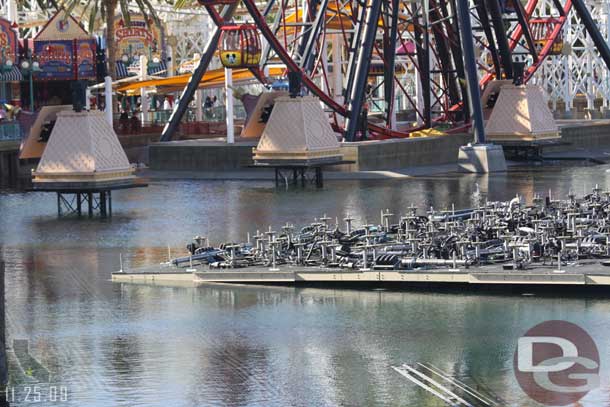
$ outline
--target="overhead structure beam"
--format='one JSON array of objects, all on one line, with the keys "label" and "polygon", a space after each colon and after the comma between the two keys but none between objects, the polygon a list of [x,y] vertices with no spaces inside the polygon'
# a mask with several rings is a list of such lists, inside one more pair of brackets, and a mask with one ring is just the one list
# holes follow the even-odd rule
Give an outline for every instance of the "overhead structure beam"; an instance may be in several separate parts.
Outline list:
[{"label": "overhead structure beam", "polygon": [[347,141],[354,141],[356,132],[358,128],[358,118],[361,113],[365,95],[367,79],[374,42],[376,37],[377,27],[381,9],[381,1],[374,0],[365,6],[366,10],[365,26],[363,32],[361,41],[359,45],[358,54],[354,78],[351,88],[348,88],[349,96],[347,107],[348,114],[346,118],[345,127],[345,137]]},{"label": "overhead structure beam", "polygon": [[[444,32],[444,25],[436,23],[432,25],[433,29],[432,30],[434,37],[435,43],[437,47],[438,61],[440,65],[442,76],[448,92],[450,103],[452,105],[459,103],[460,99],[459,90],[451,61],[451,53],[448,38],[448,34]],[[437,7],[430,7],[430,18],[432,22],[440,21],[442,18]]]},{"label": "overhead structure beam", "polygon": [[356,69],[356,61],[360,51],[359,46],[361,41],[362,33],[364,29],[364,21],[366,17],[366,6],[361,5],[358,9],[358,17],[354,29],[354,33],[350,44],[347,75],[346,86],[344,90],[344,94],[345,100],[348,100],[350,96],[350,90],[353,86]]},{"label": "overhead structure beam", "polygon": [[[394,107],[395,92],[394,79],[396,56],[398,24],[399,8],[400,7],[399,0],[391,0],[384,3],[386,18],[389,23],[384,28],[384,48],[383,53],[385,66],[384,73],[384,96],[386,104],[386,123],[390,128],[392,125],[392,119]],[[391,3],[391,10],[387,10],[389,3]]]},{"label": "overhead structure beam", "polygon": [[[445,19],[444,23],[448,38],[451,38],[450,44],[454,67],[455,67],[462,98],[462,108],[459,115],[454,116],[454,120],[461,121],[470,116],[469,109],[468,94],[463,60],[462,55],[461,41],[459,35],[459,26],[457,17],[455,0],[450,0],[449,4],[444,0],[439,0],[439,2],[443,15],[450,17],[450,18]],[[449,5],[451,12],[449,12]]]},{"label": "overhead structure beam", "polygon": [[520,27],[521,26],[523,34],[530,49],[530,53],[532,56],[534,63],[538,63],[538,55],[536,50],[535,45],[530,28],[528,23],[525,9],[520,1],[514,1],[513,3],[515,6],[515,10]]},{"label": "overhead structure beam", "polygon": [[[319,34],[322,27],[324,25],[327,7],[330,0],[322,0],[319,7],[317,7],[319,1],[315,0],[309,4],[315,4],[318,10],[316,17],[309,31],[306,44],[303,51],[300,63],[300,67],[307,73],[311,73],[314,64],[314,55],[313,53],[314,47],[318,39]],[[325,50],[320,51],[325,53]]]},{"label": "overhead structure beam", "polygon": [[482,26],[486,37],[488,42],[488,48],[490,52],[494,66],[495,73],[497,78],[501,78],[501,66],[497,48],[495,42],[492,31],[487,9],[484,0],[475,0],[475,4],[477,9],[477,14],[480,22]]},{"label": "overhead structure beam", "polygon": [[161,134],[160,141],[170,141],[173,137],[179,125],[182,118],[187,111],[190,103],[193,98],[206,71],[216,51],[221,32],[221,26],[223,21],[231,19],[237,7],[238,2],[224,6],[219,16],[213,6],[207,6],[209,12],[217,26],[213,31],[198,64],[185,88],[180,96],[179,103],[175,105],[171,115]]},{"label": "overhead structure beam", "polygon": [[[270,52],[272,48],[269,41],[265,41],[261,55],[261,67],[267,64]],[[275,36],[279,29],[281,22],[282,13],[280,12],[278,7],[278,12],[276,13],[275,18],[271,29]],[[263,16],[267,17],[267,15],[271,10],[275,0],[270,0],[263,13]],[[282,6],[280,3],[280,7]]]},{"label": "overhead structure beam", "polygon": [[422,5],[421,9],[422,17],[422,25],[415,25],[415,39],[417,50],[417,58],[419,70],[419,79],[421,83],[423,107],[423,120],[425,127],[431,127],[432,122],[431,101],[431,88],[430,65],[431,52],[430,49],[429,24],[429,0],[421,0]]},{"label": "overhead structure beam", "polygon": [[502,16],[499,0],[485,0],[491,19],[498,47],[500,62],[503,71],[507,79],[513,79],[513,66],[511,53]]},{"label": "overhead structure beam", "polygon": [[610,49],[608,45],[600,32],[587,7],[583,0],[572,0],[572,4],[591,38],[600,55],[604,61],[608,69],[610,70]]},{"label": "overhead structure beam", "polygon": [[480,92],[477,68],[474,50],[474,43],[473,39],[468,0],[457,0],[457,12],[459,20],[463,54],[466,71],[466,75],[474,132],[474,144],[485,144],[485,139],[483,113],[480,96]]}]

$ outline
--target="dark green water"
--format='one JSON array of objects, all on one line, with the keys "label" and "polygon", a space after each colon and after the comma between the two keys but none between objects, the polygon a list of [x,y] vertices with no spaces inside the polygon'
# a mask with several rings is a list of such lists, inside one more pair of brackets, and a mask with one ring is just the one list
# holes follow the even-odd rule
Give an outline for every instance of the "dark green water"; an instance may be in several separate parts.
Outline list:
[{"label": "dark green water", "polygon": [[[51,372],[51,384],[37,383],[14,365],[15,405],[37,405],[25,401],[26,388],[40,385],[41,405],[100,406],[192,406],[215,405],[290,406],[379,405],[430,406],[443,405],[392,370],[390,366],[408,362],[429,362],[460,377],[463,381],[490,389],[512,406],[537,405],[522,392],[514,378],[512,360],[517,338],[538,322],[563,318],[584,327],[597,343],[601,358],[602,386],[583,399],[582,406],[610,406],[610,298],[520,296],[248,287],[239,286],[159,287],[110,283],[110,272],[118,268],[120,252],[127,264],[153,264],[166,260],[168,244],[176,255],[193,235],[208,235],[215,241],[244,239],[246,233],[289,222],[300,225],[325,214],[342,218],[347,212],[364,222],[378,222],[380,208],[401,215],[411,203],[423,208],[468,207],[476,201],[477,183],[482,195],[491,200],[509,199],[519,192],[529,201],[535,193],[561,195],[571,189],[581,193],[595,185],[610,186],[608,167],[551,167],[483,177],[454,175],[396,181],[328,182],[323,190],[275,190],[268,182],[152,181],[149,188],[114,193],[114,216],[111,220],[56,218],[55,196],[4,189],[0,191],[0,258],[7,263],[8,339],[28,339],[31,355]],[[50,388],[66,388],[68,401],[52,403],[47,398]]]}]

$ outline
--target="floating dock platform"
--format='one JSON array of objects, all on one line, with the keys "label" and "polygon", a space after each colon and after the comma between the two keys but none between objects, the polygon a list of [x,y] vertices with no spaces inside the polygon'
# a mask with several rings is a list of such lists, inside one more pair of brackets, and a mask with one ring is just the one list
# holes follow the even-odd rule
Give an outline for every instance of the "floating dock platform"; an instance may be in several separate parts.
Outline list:
[{"label": "floating dock platform", "polygon": [[352,270],[325,268],[297,267],[279,267],[275,269],[251,267],[240,269],[211,269],[206,266],[196,266],[188,269],[165,265],[116,272],[112,274],[112,281],[127,283],[165,285],[196,285],[212,283],[326,287],[333,288],[386,288],[399,290],[437,288],[452,290],[460,290],[535,291],[539,290],[576,291],[591,291],[610,294],[610,267],[604,267],[598,262],[588,261],[566,267],[558,272],[555,265],[542,266],[523,270],[505,270],[500,266],[488,266],[466,269],[428,270],[424,271],[374,270]]},{"label": "floating dock platform", "polygon": [[380,223],[357,226],[349,215],[343,219],[346,227],[341,227],[338,218],[333,219],[325,215],[300,228],[288,223],[277,232],[270,226],[268,231],[248,235],[244,243],[226,242],[212,247],[206,237],[197,236],[186,247],[188,255],[171,259],[161,265],[113,273],[113,281],[156,283],[172,281],[190,282],[194,284],[213,283],[363,287],[405,288],[409,289],[433,287],[466,290],[479,288],[515,291],[550,289],[555,290],[596,289],[610,295],[610,190],[604,191],[596,185],[592,192],[579,199],[571,191],[566,200],[552,199],[551,191],[546,198],[536,195],[530,205],[524,205],[518,196],[509,201],[480,203],[473,209],[437,211],[433,208],[420,215],[416,207],[410,206],[397,224],[391,221],[397,217],[387,210],[380,212]]}]

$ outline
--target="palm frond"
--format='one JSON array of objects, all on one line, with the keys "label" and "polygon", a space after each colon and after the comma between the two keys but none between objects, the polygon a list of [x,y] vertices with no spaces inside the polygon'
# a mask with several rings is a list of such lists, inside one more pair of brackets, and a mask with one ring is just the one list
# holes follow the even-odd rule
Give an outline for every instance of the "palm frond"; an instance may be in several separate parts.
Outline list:
[{"label": "palm frond", "polygon": [[151,4],[149,0],[142,0],[142,1],[150,11],[150,14],[156,26],[157,25],[159,27],[161,26],[161,22],[152,4]]},{"label": "palm frond", "polygon": [[139,10],[138,11],[142,14],[145,21],[148,22],[149,19],[147,7],[144,4],[142,0],[135,0]]},{"label": "palm frond", "polygon": [[98,7],[98,1],[94,1],[90,11],[88,26],[88,33],[92,33],[95,27],[95,22],[97,17]]},{"label": "palm frond", "polygon": [[129,0],[119,0],[120,9],[121,9],[122,16],[127,26],[131,26],[131,22],[129,10],[129,3],[128,5]]}]

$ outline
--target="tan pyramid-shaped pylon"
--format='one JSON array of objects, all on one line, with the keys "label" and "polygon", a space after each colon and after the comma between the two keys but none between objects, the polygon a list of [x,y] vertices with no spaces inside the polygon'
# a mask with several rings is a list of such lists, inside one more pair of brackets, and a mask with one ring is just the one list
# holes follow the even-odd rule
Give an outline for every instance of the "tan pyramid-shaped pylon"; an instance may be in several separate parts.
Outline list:
[{"label": "tan pyramid-shaped pylon", "polygon": [[133,174],[134,170],[131,166],[114,130],[106,120],[102,112],[98,111],[84,112],[62,111],[57,113],[57,119],[46,147],[37,168],[33,173],[33,183],[94,183],[130,180],[135,178]]},{"label": "tan pyramid-shaped pylon", "polygon": [[486,124],[485,131],[487,138],[491,140],[522,140],[531,141],[543,139],[559,138],[559,129],[548,106],[543,94],[543,90],[538,86],[532,85],[511,85],[502,86],[490,117]]},{"label": "tan pyramid-shaped pylon", "polygon": [[273,109],[257,146],[254,150],[254,160],[258,162],[285,162],[289,161],[302,162],[318,162],[340,160],[342,156],[337,138],[331,127],[327,116],[322,109],[318,98],[309,96],[295,98],[285,97],[276,98]]}]

